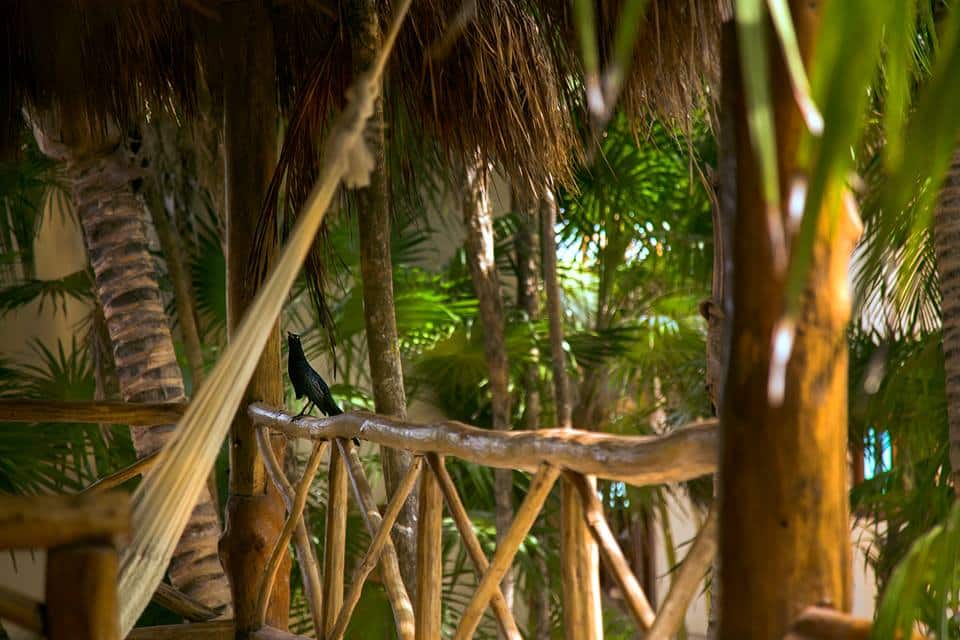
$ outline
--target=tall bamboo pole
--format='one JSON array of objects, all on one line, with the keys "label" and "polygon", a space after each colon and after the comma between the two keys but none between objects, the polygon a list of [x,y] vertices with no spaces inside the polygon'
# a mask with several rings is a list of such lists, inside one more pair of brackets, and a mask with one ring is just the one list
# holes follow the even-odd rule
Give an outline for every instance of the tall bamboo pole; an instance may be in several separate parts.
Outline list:
[{"label": "tall bamboo pole", "polygon": [[[256,223],[269,181],[276,164],[277,140],[276,76],[272,25],[269,11],[264,0],[246,0],[221,6],[222,23],[225,180],[227,231],[226,235],[228,335],[232,338],[244,314],[252,302],[258,285],[248,278]],[[273,544],[283,527],[285,509],[282,499],[268,479],[257,445],[255,427],[243,409],[235,415],[230,436],[230,481],[225,532],[220,545],[221,556],[230,580],[234,601],[236,630],[241,634],[257,629],[257,585]],[[245,405],[256,400],[282,404],[283,388],[281,376],[279,327],[273,328],[247,389]],[[266,621],[272,627],[285,629],[288,617],[290,560],[286,555],[273,593]],[[279,443],[276,454],[282,458],[283,446]]]},{"label": "tall bamboo pole", "polygon": [[[589,640],[602,637],[602,622],[600,618],[599,557],[597,549],[586,529],[583,512],[574,487],[565,481],[562,486],[561,554],[564,559],[563,566],[564,621],[567,637],[573,640]],[[553,194],[547,190],[541,202],[541,242],[543,258],[544,286],[546,290],[557,424],[561,428],[572,428],[572,407],[566,365],[559,282],[557,271],[556,236],[557,205]]]},{"label": "tall bamboo pole", "polygon": [[[733,246],[734,274],[731,355],[722,404],[721,491],[721,597],[719,638],[743,640],[784,637],[795,617],[808,605],[824,604],[842,611],[850,608],[850,551],[847,491],[847,354],[845,330],[849,316],[848,265],[860,224],[851,210],[844,210],[844,188],[832,184],[827,192],[797,324],[782,403],[770,402],[768,389],[774,331],[784,311],[784,272],[776,270],[757,165],[746,129],[746,111],[741,91],[737,101],[737,211]],[[782,195],[796,172],[795,156],[802,126],[782,60],[775,54],[770,74]],[[820,26],[821,3],[791,0],[790,6],[803,58],[809,62]]]},{"label": "tall bamboo pole", "polygon": [[[403,419],[406,415],[406,399],[395,312],[391,247],[391,207],[386,159],[383,101],[378,99],[375,112],[371,119],[370,147],[376,162],[369,187],[358,191],[359,207],[359,237],[365,325],[375,408],[378,413]],[[411,492],[394,528],[394,536],[404,583],[412,599],[416,602],[416,569],[418,494],[416,490]],[[367,69],[379,49],[382,37],[376,1],[362,0],[358,3],[363,17],[360,35],[357,39],[358,70]],[[397,490],[412,462],[409,452],[384,448],[381,453],[385,481],[388,493],[392,495]]]}]

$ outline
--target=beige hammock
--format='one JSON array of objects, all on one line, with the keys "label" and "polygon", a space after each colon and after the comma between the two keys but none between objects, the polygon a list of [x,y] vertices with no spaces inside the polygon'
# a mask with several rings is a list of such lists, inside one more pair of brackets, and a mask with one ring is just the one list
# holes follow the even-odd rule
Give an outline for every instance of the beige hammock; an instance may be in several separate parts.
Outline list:
[{"label": "beige hammock", "polygon": [[215,461],[262,351],[341,180],[348,187],[366,186],[374,165],[374,158],[362,139],[366,123],[373,112],[385,63],[411,1],[405,0],[400,6],[373,67],[354,82],[347,106],[334,123],[322,156],[321,173],[300,217],[275,266],[245,316],[235,336],[179,422],[174,437],[162,451],[155,469],[146,477],[133,496],[133,539],[121,554],[119,576],[120,624],[122,638],[128,634],[161,582],[173,552]]}]

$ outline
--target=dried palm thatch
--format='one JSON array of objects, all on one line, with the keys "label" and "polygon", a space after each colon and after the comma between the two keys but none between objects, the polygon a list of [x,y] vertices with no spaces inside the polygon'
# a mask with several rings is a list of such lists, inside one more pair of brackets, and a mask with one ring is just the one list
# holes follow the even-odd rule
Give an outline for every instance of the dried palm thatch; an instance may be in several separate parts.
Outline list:
[{"label": "dried palm thatch", "polygon": [[[388,150],[388,169],[395,209],[417,209],[424,182],[451,177],[449,168],[470,164],[478,154],[503,170],[514,185],[539,191],[548,184],[569,184],[583,153],[582,135],[576,123],[584,119],[582,76],[569,0],[423,0],[411,8],[411,19],[400,35],[384,87]],[[277,57],[283,107],[291,122],[258,228],[258,243],[264,247],[286,234],[316,175],[316,142],[324,139],[329,116],[339,108],[353,68],[354,43],[360,19],[348,3],[326,12],[305,3],[289,3],[275,10],[279,33]],[[720,24],[727,0],[652,1],[624,93],[625,108],[638,119],[653,114],[686,121],[694,107],[706,103],[709,85],[716,81]],[[601,58],[608,58],[623,0],[598,0]],[[326,316],[322,293],[324,252],[318,244],[308,260],[316,300]],[[380,0],[381,17],[389,13],[389,0]],[[256,265],[262,275],[266,265]]]},{"label": "dried palm thatch", "polygon": [[66,141],[72,143],[97,139],[109,124],[138,122],[148,111],[175,105],[189,113],[195,105],[200,72],[199,49],[204,40],[197,37],[196,13],[182,10],[180,3],[169,0],[130,3],[87,0],[15,0],[4,4],[4,23],[0,30],[0,53],[5,63],[0,91],[0,144],[12,142],[10,135],[18,127],[21,107],[32,106],[44,111],[52,110],[70,130],[64,132]]}]

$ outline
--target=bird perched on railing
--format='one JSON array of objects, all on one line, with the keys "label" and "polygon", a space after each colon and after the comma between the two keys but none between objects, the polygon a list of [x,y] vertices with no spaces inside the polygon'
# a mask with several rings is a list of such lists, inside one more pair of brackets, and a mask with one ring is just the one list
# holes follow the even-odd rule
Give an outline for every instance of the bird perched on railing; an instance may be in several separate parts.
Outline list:
[{"label": "bird perched on railing", "polygon": [[[319,374],[310,364],[305,355],[299,335],[288,332],[288,373],[297,399],[307,396],[308,402],[296,418],[303,416],[314,406],[327,416],[335,416],[343,413],[335,401],[327,384]],[[353,438],[354,443],[359,446],[359,439]]]}]

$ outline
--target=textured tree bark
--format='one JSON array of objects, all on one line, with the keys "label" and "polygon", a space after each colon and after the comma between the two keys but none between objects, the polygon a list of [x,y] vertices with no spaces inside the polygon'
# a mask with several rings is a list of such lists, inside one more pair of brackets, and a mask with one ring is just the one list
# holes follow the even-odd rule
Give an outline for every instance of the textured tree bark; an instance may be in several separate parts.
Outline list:
[{"label": "textured tree bark", "polygon": [[[537,234],[538,212],[537,205],[522,201],[515,197],[514,202],[521,205],[518,217],[518,227],[514,243],[517,263],[517,306],[525,311],[531,321],[538,321],[540,304],[537,266]],[[524,399],[523,428],[534,429],[539,427],[541,410],[539,368],[538,364],[539,356],[539,349],[534,345],[530,353],[531,363],[526,366],[524,374]]]},{"label": "textured tree bark", "polygon": [[[160,296],[155,264],[150,254],[144,227],[144,210],[131,184],[141,177],[139,168],[115,131],[105,138],[68,144],[63,141],[60,125],[51,114],[35,114],[34,129],[39,145],[46,155],[66,161],[69,180],[88,255],[94,271],[95,288],[109,332],[121,395],[126,402],[183,402],[185,398],[181,371],[176,360],[170,329]],[[215,609],[230,606],[229,590],[217,554],[217,539],[220,533],[218,518],[208,493],[203,492],[173,556],[168,572],[174,586],[202,604]],[[164,423],[130,427],[138,458],[159,450],[176,425]]]},{"label": "textured tree bark", "polygon": [[942,335],[946,381],[947,409],[949,428],[951,475],[955,493],[960,498],[960,150],[953,155],[951,165],[941,190],[933,227],[942,302]]},{"label": "textured tree bark", "polygon": [[[756,162],[748,137],[743,95],[737,94],[737,214],[733,244],[734,274],[731,354],[721,411],[723,444],[721,448],[721,575],[720,638],[741,640],[781,638],[804,608],[819,604],[847,612],[851,605],[849,524],[847,486],[847,352],[845,330],[849,317],[848,264],[860,226],[843,187],[830,185],[814,241],[813,255],[786,374],[784,398],[778,407],[767,399],[774,332],[784,311],[784,274],[773,267],[774,259]],[[795,156],[802,125],[781,58],[774,56],[771,75],[780,177],[786,182],[796,174]],[[802,54],[809,61],[818,31],[822,4],[791,0],[790,6]],[[787,184],[781,184],[781,194],[788,194]]]},{"label": "textured tree bark", "polygon": [[[466,255],[479,305],[479,311],[484,333],[484,349],[489,378],[493,419],[492,427],[496,430],[511,430],[511,400],[509,390],[509,366],[504,335],[505,318],[498,274],[494,253],[493,217],[488,190],[489,169],[481,160],[465,168],[465,181],[463,187],[463,212],[466,235],[465,243]],[[513,519],[512,488],[512,471],[499,469],[494,471],[495,489],[495,520],[498,545],[509,528]],[[512,571],[505,574],[501,588],[508,605],[513,606],[514,578]]]},{"label": "textured tree bark", "polygon": [[[386,160],[386,145],[382,99],[378,100],[376,111],[371,119],[370,149],[374,152],[376,162],[369,187],[358,192],[359,205],[359,236],[365,324],[372,385],[376,412],[402,419],[406,418],[406,399],[395,312],[391,250],[391,208]],[[412,600],[416,602],[416,579],[418,496],[420,491],[415,489],[410,494],[394,528],[393,534],[404,583]],[[379,49],[381,34],[376,3],[371,0],[360,0],[364,19],[358,45],[359,70],[364,69],[374,57]],[[388,494],[392,495],[400,485],[412,462],[412,456],[406,451],[383,448],[380,452]]]},{"label": "textured tree bark", "polygon": [[[253,248],[253,235],[271,174],[275,168],[278,139],[273,35],[269,12],[263,0],[229,3],[221,7],[223,56],[224,126],[228,338],[233,334],[253,300],[259,283],[250,280],[249,271]],[[255,427],[244,409],[235,415],[230,435],[230,479],[225,532],[219,549],[233,589],[236,631],[241,637],[259,627],[257,612],[257,586],[272,547],[283,527],[285,509],[282,498],[268,480],[258,447]],[[279,327],[274,327],[248,386],[243,406],[254,401],[282,403],[284,395],[281,376]],[[266,619],[269,626],[286,629],[288,616],[290,558],[286,556],[275,584]],[[273,443],[277,458],[282,461],[285,451],[282,437]]]},{"label": "textured tree bark", "polygon": [[[596,546],[589,537],[576,489],[564,481],[562,488],[561,555],[564,559],[563,566],[564,623],[568,637],[574,640],[587,640],[603,637],[600,615],[599,555]],[[547,296],[547,313],[549,325],[557,427],[572,429],[572,410],[566,364],[559,281],[557,270],[556,239],[557,204],[552,193],[547,191],[541,201],[541,243],[543,259],[544,285]]]},{"label": "textured tree bark", "polygon": [[[515,244],[518,271],[517,294],[517,306],[525,311],[532,322],[539,319],[540,297],[536,257],[538,253],[537,232],[539,213],[537,201],[520,200],[515,198],[515,209],[520,204],[518,227]],[[524,370],[524,404],[523,423],[525,429],[539,428],[541,412],[539,362],[539,350],[535,345],[530,352],[531,362]],[[550,631],[550,590],[546,588],[532,589],[527,587],[529,617],[527,630],[533,640],[548,640]],[[548,570],[544,556],[538,553],[534,560],[545,585],[549,583]]]}]

